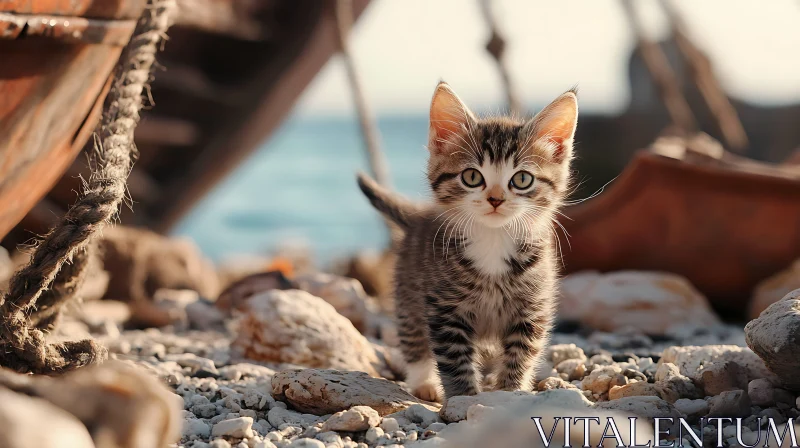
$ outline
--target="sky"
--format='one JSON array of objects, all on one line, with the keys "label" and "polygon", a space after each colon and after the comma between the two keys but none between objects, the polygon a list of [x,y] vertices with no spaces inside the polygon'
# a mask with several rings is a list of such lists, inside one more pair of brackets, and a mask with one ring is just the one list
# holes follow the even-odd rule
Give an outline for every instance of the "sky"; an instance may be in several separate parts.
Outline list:
[{"label": "sky", "polygon": [[[488,34],[477,0],[373,0],[354,30],[352,48],[369,102],[378,114],[413,114],[426,112],[436,82],[445,79],[469,105],[479,110],[495,110],[504,103],[502,88],[496,67],[484,47]],[[495,0],[494,5],[499,24],[507,38],[507,58],[512,77],[523,101],[530,106],[542,106],[575,84],[579,86],[582,109],[609,113],[622,112],[630,98],[627,77],[627,62],[634,40],[618,0]],[[766,105],[800,102],[800,0],[674,0],[689,26],[690,35],[710,56],[723,87],[734,97]],[[303,95],[296,109],[300,115],[339,115],[354,112],[341,60],[335,58],[327,64]],[[666,36],[666,22],[656,0],[635,0],[639,14],[653,38]]]}]

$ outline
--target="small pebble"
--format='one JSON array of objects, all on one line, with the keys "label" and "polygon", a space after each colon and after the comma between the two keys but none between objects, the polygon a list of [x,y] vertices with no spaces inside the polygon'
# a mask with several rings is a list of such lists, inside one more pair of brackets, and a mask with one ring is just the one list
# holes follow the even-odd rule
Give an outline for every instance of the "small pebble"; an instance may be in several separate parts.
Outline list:
[{"label": "small pebble", "polygon": [[367,430],[365,437],[365,439],[368,443],[373,444],[382,436],[384,435],[384,430],[379,427],[372,427]]},{"label": "small pebble", "polygon": [[381,421],[380,427],[387,433],[391,433],[400,429],[399,425],[396,419],[392,418],[383,418],[382,423]]}]

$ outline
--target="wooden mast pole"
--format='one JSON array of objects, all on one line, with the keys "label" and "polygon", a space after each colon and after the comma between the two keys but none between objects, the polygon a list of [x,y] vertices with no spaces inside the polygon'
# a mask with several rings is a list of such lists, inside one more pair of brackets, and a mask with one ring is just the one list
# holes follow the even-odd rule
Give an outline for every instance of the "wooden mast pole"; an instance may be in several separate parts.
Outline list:
[{"label": "wooden mast pole", "polygon": [[679,12],[671,0],[661,0],[660,3],[669,20],[672,32],[681,53],[690,71],[694,82],[703,97],[705,102],[718,126],[723,138],[729,147],[739,152],[743,151],[749,144],[747,135],[735,109],[722,88],[715,74],[710,60],[692,41],[686,32],[687,27]]},{"label": "wooden mast pole", "polygon": [[335,0],[335,11],[340,54],[344,63],[353,99],[359,118],[359,122],[372,175],[379,184],[386,187],[390,187],[390,178],[386,160],[381,146],[379,130],[373,113],[367,101],[362,87],[363,83],[355,66],[349,43],[349,36],[353,21],[352,0]]},{"label": "wooden mast pole", "polygon": [[666,55],[658,44],[647,38],[644,33],[643,28],[634,8],[632,0],[621,0],[622,5],[637,42],[638,48],[647,69],[651,75],[652,79],[667,110],[673,124],[688,134],[697,129],[697,123],[689,105],[682,93],[678,79],[670,66]]},{"label": "wooden mast pole", "polygon": [[486,44],[486,49],[492,56],[495,62],[503,84],[507,100],[508,109],[511,114],[517,116],[522,116],[523,111],[521,103],[514,87],[508,67],[504,58],[504,54],[506,45],[506,41],[498,27],[496,18],[492,8],[492,0],[479,0],[480,5],[483,17],[490,31],[490,37]]}]

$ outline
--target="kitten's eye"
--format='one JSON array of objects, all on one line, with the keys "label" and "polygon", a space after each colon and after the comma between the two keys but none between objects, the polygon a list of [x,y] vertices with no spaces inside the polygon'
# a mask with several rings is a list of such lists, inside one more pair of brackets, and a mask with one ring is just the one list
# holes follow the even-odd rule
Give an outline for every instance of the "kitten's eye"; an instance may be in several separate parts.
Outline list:
[{"label": "kitten's eye", "polygon": [[471,188],[475,188],[481,186],[484,182],[483,176],[478,170],[470,168],[463,171],[461,175],[462,181],[465,185]]},{"label": "kitten's eye", "polygon": [[530,173],[526,171],[520,171],[515,173],[509,182],[509,186],[520,190],[524,190],[530,188],[534,181],[534,176]]}]

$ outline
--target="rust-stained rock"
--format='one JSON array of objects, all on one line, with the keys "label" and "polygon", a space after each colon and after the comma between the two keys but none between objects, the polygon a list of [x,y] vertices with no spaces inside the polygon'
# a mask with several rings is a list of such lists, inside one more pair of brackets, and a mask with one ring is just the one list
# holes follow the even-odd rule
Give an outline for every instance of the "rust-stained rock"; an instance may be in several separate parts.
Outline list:
[{"label": "rust-stained rock", "polygon": [[748,320],[756,319],[766,309],[772,304],[777,302],[789,293],[796,289],[800,289],[800,259],[799,259],[786,269],[764,280],[758,284],[754,290],[753,296],[748,306]]},{"label": "rust-stained rock", "polygon": [[376,377],[382,366],[374,349],[367,339],[359,333],[349,320],[341,315],[327,302],[304,291],[296,290],[281,291],[273,290],[252,297],[247,303],[247,310],[240,321],[238,333],[231,346],[247,358],[259,361],[291,364],[310,367],[363,371]]},{"label": "rust-stained rock", "polygon": [[375,410],[382,416],[403,410],[415,403],[421,403],[432,406],[437,405],[419,400],[391,381],[372,377],[362,372],[312,369],[290,370],[279,372],[271,379],[272,395],[276,400],[285,402],[298,411],[318,415],[330,414],[349,409],[354,406],[367,406]]},{"label": "rust-stained rock", "polygon": [[597,330],[613,332],[623,328],[633,328],[648,334],[665,334],[680,326],[707,327],[719,324],[720,320],[711,309],[704,296],[691,285],[685,278],[673,274],[658,272],[619,271],[606,274],[594,272],[581,272],[566,277],[561,283],[560,316],[565,319],[578,321]]}]

